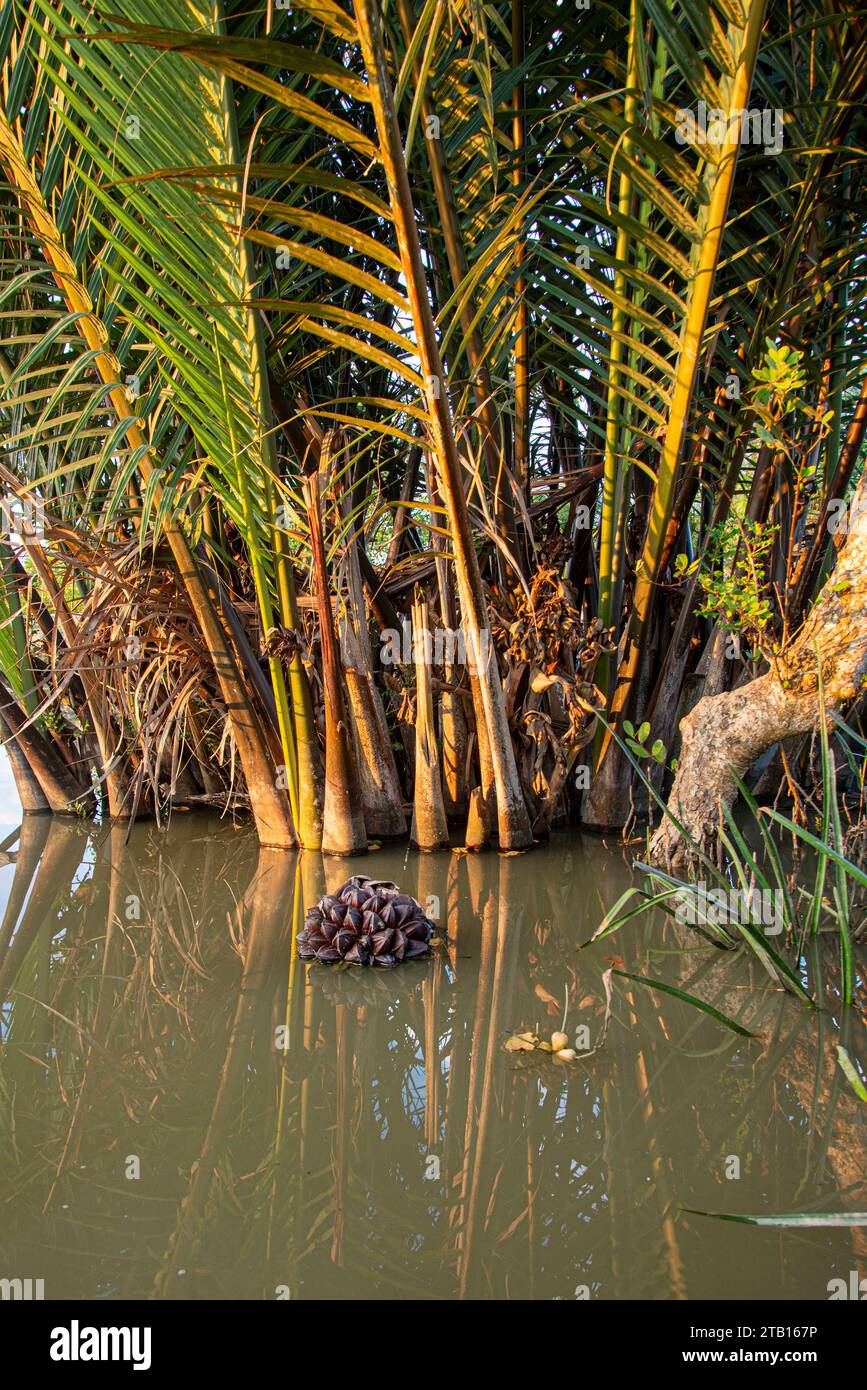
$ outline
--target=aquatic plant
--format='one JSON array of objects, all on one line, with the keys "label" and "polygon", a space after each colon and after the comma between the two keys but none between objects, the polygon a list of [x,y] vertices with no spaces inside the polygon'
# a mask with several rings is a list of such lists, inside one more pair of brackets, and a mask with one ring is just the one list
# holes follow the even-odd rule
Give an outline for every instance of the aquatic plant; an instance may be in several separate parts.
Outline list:
[{"label": "aquatic plant", "polygon": [[867,870],[846,848],[861,843],[867,793],[863,765],[858,765],[858,794],[853,813],[855,832],[844,830],[833,742],[834,735],[845,753],[865,741],[839,718],[832,727],[822,707],[818,740],[821,771],[819,783],[820,807],[808,823],[804,808],[796,808],[797,821],[773,806],[761,806],[744,780],[736,779],[746,813],[739,818],[731,806],[720,806],[715,831],[715,856],[710,858],[706,845],[696,840],[662,800],[630,748],[623,745],[652,802],[655,798],[685,869],[680,873],[666,872],[656,864],[634,861],[645,882],[626,891],[599,925],[591,940],[607,936],[649,911],[657,909],[696,930],[721,949],[747,948],[754,953],[770,977],[807,1004],[813,1003],[800,975],[807,944],[821,932],[836,936],[839,944],[840,996],[845,1006],[853,1002],[856,986],[855,944],[863,940],[867,929]]},{"label": "aquatic plant", "polygon": [[352,965],[369,966],[391,966],[428,955],[434,928],[419,902],[398,889],[395,883],[373,880],[364,876],[353,876],[336,893],[324,895],[306,914],[304,927],[297,939],[299,957],[306,960],[315,959],[323,965],[342,961]]}]

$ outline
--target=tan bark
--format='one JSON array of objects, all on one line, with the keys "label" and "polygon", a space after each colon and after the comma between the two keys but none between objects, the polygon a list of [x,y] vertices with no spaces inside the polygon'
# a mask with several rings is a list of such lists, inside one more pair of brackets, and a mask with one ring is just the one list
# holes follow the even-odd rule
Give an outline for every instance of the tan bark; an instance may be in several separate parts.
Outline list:
[{"label": "tan bark", "polygon": [[492,756],[483,715],[484,711],[478,677],[471,665],[468,673],[472,700],[480,778],[480,785],[485,811],[485,822],[489,839],[497,817],[497,797]]},{"label": "tan bark", "polygon": [[447,665],[445,670],[446,684],[441,696],[441,714],[443,769],[443,784],[448,815],[460,815],[466,810],[467,802],[466,780],[467,730],[466,718],[462,696],[456,688],[457,670],[453,665]]},{"label": "tan bark", "polygon": [[[368,846],[355,756],[346,706],[331,599],[321,518],[318,475],[312,474],[304,479],[303,486],[309,524],[317,609],[319,618],[326,726],[325,788],[322,841],[322,853],[341,855],[361,854]],[[327,468],[328,436],[323,451]]]},{"label": "tan bark", "polygon": [[[9,733],[9,740],[6,745],[19,793],[22,791],[16,770],[16,757],[23,758],[30,775],[34,778],[42,794],[42,805],[21,803],[24,810],[38,810],[47,808],[58,814],[74,814],[89,794],[77,781],[54,748],[35,726],[24,727],[26,721],[16,702],[8,700],[0,714],[0,729]],[[28,800],[33,802],[32,789]]]},{"label": "tan bark", "polygon": [[414,808],[411,836],[412,843],[422,850],[433,850],[449,847],[449,838],[443,797],[440,758],[436,737],[428,640],[430,633],[427,603],[423,596],[417,595],[412,608],[416,676],[415,765]]},{"label": "tan bark", "polygon": [[465,846],[468,850],[477,851],[484,849],[487,845],[489,840],[489,827],[487,821],[487,812],[485,800],[481,787],[477,787],[471,791],[465,838]]},{"label": "tan bark", "polygon": [[[467,806],[466,767],[467,761],[468,737],[467,719],[463,699],[458,687],[459,667],[447,659],[444,663],[444,685],[440,701],[442,749],[443,791],[447,816],[458,816],[465,813]],[[442,553],[446,541],[439,533],[432,538],[436,556],[436,569],[442,619],[445,628],[454,632],[458,626],[456,601],[448,561]],[[437,494],[434,488],[431,502]]]},{"label": "tan bark", "polygon": [[349,526],[341,568],[344,605],[340,625],[340,640],[348,698],[348,710],[354,733],[365,824],[368,836],[375,838],[400,838],[406,835],[406,822],[402,806],[403,798],[383,704],[375,682],[371,658],[358,548],[347,500],[339,483],[334,483],[343,524]]},{"label": "tan bark", "polygon": [[43,792],[39,781],[11,731],[7,722],[0,713],[0,731],[4,736],[2,740],[10,765],[23,813],[48,813],[51,809]]},{"label": "tan bark", "polygon": [[[815,730],[820,720],[820,671],[822,701],[827,711],[838,709],[862,693],[867,675],[867,517],[854,523],[839,554],[837,564],[804,623],[766,673],[735,690],[703,698],[681,723],[682,749],[668,807],[695,842],[704,847],[714,841],[724,808],[731,807],[737,792],[737,777],[743,778],[761,754],[779,740]],[[690,860],[690,850],[671,821],[666,817],[653,838],[651,852],[654,861],[682,869]],[[849,512],[856,519],[860,508],[867,508],[867,477],[863,475]]]}]

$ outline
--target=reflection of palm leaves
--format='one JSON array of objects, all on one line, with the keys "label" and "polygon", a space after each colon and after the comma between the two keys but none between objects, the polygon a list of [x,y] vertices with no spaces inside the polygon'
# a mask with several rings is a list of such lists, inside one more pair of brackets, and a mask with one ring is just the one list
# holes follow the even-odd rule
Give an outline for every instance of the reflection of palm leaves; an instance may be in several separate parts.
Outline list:
[{"label": "reflection of palm leaves", "polygon": [[[3,1050],[0,1079],[9,1103],[3,1117],[16,1123],[16,1144],[4,1144],[0,1188],[7,1239],[26,1248],[48,1242],[56,1251],[53,1293],[81,1294],[81,1251],[87,1251],[91,1294],[107,1292],[140,1275],[119,1252],[131,1241],[138,1251],[158,1249],[174,1204],[150,1185],[146,1176],[176,1166],[179,1138],[189,1123],[187,1100],[173,1105],[170,1098],[185,1089],[204,1063],[215,1066],[225,1032],[225,1011],[216,1009],[201,968],[192,972],[185,951],[173,949],[170,937],[162,933],[159,956],[150,955],[154,933],[141,926],[128,934],[135,947],[120,1005],[113,1013],[109,1057],[100,1046],[90,1061],[93,1088],[85,1139],[87,1178],[76,1170],[63,1179],[64,1197],[46,1219],[40,1211],[83,1078],[83,1063],[98,1005],[103,966],[108,849],[102,831],[95,842],[94,874],[84,893],[74,894],[45,925],[17,970],[9,1046]],[[163,884],[158,854],[149,861],[147,851],[136,861],[134,881],[145,907],[158,903]],[[216,942],[225,928],[225,901],[217,894],[196,912],[195,935],[203,942]],[[142,1158],[143,1182],[124,1182],[116,1136],[127,1135],[130,1149]],[[41,975],[46,939],[53,939],[50,980]],[[225,861],[236,859],[237,849],[231,834],[225,839]],[[16,1145],[28,1155],[25,1168],[16,1166]],[[178,1029],[178,1012],[187,1016],[188,1028]],[[42,1082],[38,1079],[46,1057],[50,1061]]]},{"label": "reflection of palm leaves", "polygon": [[[623,981],[606,1050],[590,1064],[561,1069],[551,1060],[521,1072],[479,1032],[473,962],[461,955],[454,983],[437,962],[376,978],[375,999],[358,993],[367,976],[312,971],[310,996],[298,978],[288,1007],[293,1046],[283,1063],[273,1054],[267,1008],[239,1053],[239,1084],[224,1114],[225,1127],[209,1154],[210,1180],[191,1229],[191,1258],[171,1295],[273,1298],[283,1285],[295,1296],[358,1297],[359,1286],[405,1299],[457,1294],[466,1242],[472,1239],[466,1287],[470,1296],[503,1298],[532,1287],[535,1297],[572,1297],[582,1283],[603,1298],[677,1291],[680,1259],[689,1270],[688,1294],[712,1291],[693,1256],[696,1233],[676,1218],[675,1206],[720,1210],[718,1164],[741,1133],[781,1156],[763,1199],[783,1211],[815,1200],[813,1169],[824,1157],[820,1143],[810,1152],[803,1139],[812,1106],[836,1146],[845,1140],[850,1095],[828,1084],[827,1058],[814,1079],[809,1069],[812,1024],[797,1005],[759,988],[744,990],[743,962],[722,953],[686,952],[670,925],[635,950],[634,969],[667,979],[732,1014],[734,992],[751,1001],[743,1021],[770,1039],[766,1052],[718,1035],[716,1026],[679,1003]],[[150,1289],[182,1227],[191,1166],[200,1159],[213,1114],[238,994],[239,961],[224,927],[231,911],[236,940],[250,942],[249,899],[237,888],[239,839],[232,833],[185,843],[183,865],[164,863],[158,835],[136,830],[129,850],[118,855],[102,832],[95,843],[88,895],[53,891],[47,920],[21,957],[0,1074],[2,1113],[0,1188],[6,1250],[50,1252],[54,1293],[143,1294]],[[85,1058],[99,1008],[111,874],[116,903],[128,884],[145,906],[143,921],[126,929],[129,947],[103,1052]],[[509,1021],[538,1007],[534,974],[522,962],[535,941],[518,894],[505,907],[517,945],[514,985],[501,1003]],[[92,1069],[90,1105],[77,1167],[66,1173],[47,1219],[40,1211],[87,1066]],[[477,1121],[481,1084],[468,1116],[465,1063],[475,1053],[491,1099],[483,1146]],[[472,1230],[457,1187],[469,1134],[469,1171],[481,1174]],[[595,949],[582,954],[582,992],[602,992],[594,977],[604,966]],[[432,1144],[426,1139],[427,1081],[435,1073],[439,1085]],[[124,1154],[142,1157],[142,1182],[124,1181]],[[311,997],[310,1053],[296,1024]],[[789,1185],[802,1162],[807,1200],[799,1203]],[[758,1178],[748,1172],[737,1194],[741,1209],[762,1210],[741,1197]],[[53,941],[49,987],[40,978],[47,939]],[[715,1076],[716,1107],[704,1107],[709,1067]],[[424,1176],[430,1153],[442,1160],[439,1179]],[[767,1098],[785,1085],[785,1114]],[[822,1233],[823,1251],[839,1252],[833,1233]],[[439,992],[425,987],[432,970],[442,970]],[[495,861],[484,874],[510,887]],[[23,996],[60,1008],[60,1019]]]}]

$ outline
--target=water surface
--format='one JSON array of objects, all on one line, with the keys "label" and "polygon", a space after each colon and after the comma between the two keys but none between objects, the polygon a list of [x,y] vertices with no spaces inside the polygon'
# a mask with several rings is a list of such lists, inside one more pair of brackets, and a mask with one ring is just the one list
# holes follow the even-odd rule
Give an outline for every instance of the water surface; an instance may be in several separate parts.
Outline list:
[{"label": "water surface", "polygon": [[[858,1103],[835,1062],[840,1032],[854,1056],[865,1051],[862,1021],[842,1016],[834,998],[835,954],[818,950],[804,976],[826,1005],[813,1013],[772,986],[753,957],[721,952],[666,918],[643,919],[578,952],[631,880],[627,853],[592,839],[564,836],[524,857],[417,855],[400,847],[348,862],[258,850],[252,832],[189,814],[175,817],[167,834],[145,824],[127,831],[31,817],[7,846],[0,875],[0,1028],[0,1277],[43,1278],[47,1298],[434,1299],[827,1298],[829,1279],[867,1273],[863,1232],[843,1229],[766,1230],[690,1215],[686,1208],[733,1214],[864,1209],[867,1135]],[[294,959],[292,940],[304,907],[357,871],[395,880],[425,904],[444,934],[431,959],[380,972],[307,966]],[[685,988],[745,1023],[758,1036],[746,1041],[671,996],[614,976],[610,1027],[600,1046],[606,1008],[605,971],[613,965]],[[566,1031],[600,1050],[572,1065],[503,1050],[511,1031],[559,1029],[566,1011]]]}]

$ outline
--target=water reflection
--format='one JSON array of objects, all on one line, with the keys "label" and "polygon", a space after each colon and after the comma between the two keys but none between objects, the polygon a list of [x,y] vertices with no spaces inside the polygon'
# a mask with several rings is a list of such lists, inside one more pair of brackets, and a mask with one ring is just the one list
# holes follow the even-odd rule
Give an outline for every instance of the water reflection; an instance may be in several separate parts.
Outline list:
[{"label": "water reflection", "polygon": [[[168,837],[147,826],[97,829],[32,816],[3,847],[6,907],[0,931],[0,1276],[44,1278],[47,1297],[436,1298],[827,1297],[828,1279],[866,1268],[860,1230],[764,1231],[684,1214],[682,1208],[757,1213],[864,1207],[865,1131],[856,1100],[834,1061],[841,1028],[851,1051],[863,1050],[862,1012],[845,1019],[833,1003],[816,1016],[768,987],[755,962],[716,951],[670,922],[649,923],[577,952],[630,880],[625,859],[597,842],[569,838],[525,857],[418,855],[392,849],[356,862],[259,850],[252,836],[193,815],[175,820]],[[393,878],[436,913],[444,933],[432,959],[381,972],[309,968],[296,960],[291,942],[307,906],[355,871]],[[746,1043],[676,1000],[619,978],[609,1032],[598,1054],[574,1065],[505,1053],[502,1042],[515,1028],[587,1030],[593,1047],[606,1017],[603,973],[616,953],[632,971],[677,984],[745,1022],[758,1038]],[[811,957],[812,983],[821,989],[823,957]]]}]

